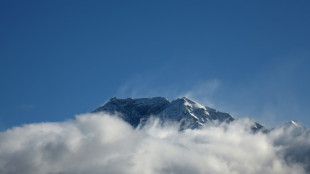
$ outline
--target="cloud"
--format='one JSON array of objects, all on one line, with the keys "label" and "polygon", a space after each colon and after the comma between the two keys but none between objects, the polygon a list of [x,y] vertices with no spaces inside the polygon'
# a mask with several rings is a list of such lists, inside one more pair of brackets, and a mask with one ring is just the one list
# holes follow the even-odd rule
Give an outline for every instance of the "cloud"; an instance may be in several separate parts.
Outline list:
[{"label": "cloud", "polygon": [[167,84],[158,86],[157,84],[153,84],[153,82],[150,82],[151,78],[144,78],[140,76],[136,76],[128,81],[119,88],[117,89],[116,96],[123,98],[125,98],[129,96],[134,98],[153,97],[164,96],[171,99],[184,97],[192,98],[210,107],[214,107],[214,98],[217,93],[220,86],[220,80],[215,78],[206,80],[199,80],[189,84],[192,85],[185,85],[187,84],[179,85]]},{"label": "cloud", "polygon": [[205,81],[196,83],[193,87],[183,94],[180,96],[185,96],[189,98],[192,98],[196,100],[199,100],[199,102],[203,103],[208,106],[210,107],[214,107],[214,102],[213,104],[214,99],[213,98],[217,91],[220,85],[220,83],[219,79],[212,79]]},{"label": "cloud", "polygon": [[123,84],[117,89],[116,96],[123,98],[130,97],[136,98],[151,97],[165,96],[169,98],[174,98],[178,97],[181,92],[181,87],[178,85],[167,84],[163,85],[158,85],[161,83],[157,83],[151,78],[147,78],[143,76],[139,75],[138,75],[131,78]]},{"label": "cloud", "polygon": [[[161,126],[154,121],[141,129],[134,129],[118,117],[102,114],[86,114],[77,116],[76,119],[63,122],[30,124],[20,127],[16,127],[0,133],[0,173],[5,174],[13,173],[34,174],[40,173],[53,174],[90,173],[94,174],[101,173],[115,174],[126,173],[160,174],[171,173],[186,174],[190,173],[231,174],[247,173],[252,174],[264,173],[269,174],[300,174],[305,173],[304,169],[310,166],[305,155],[309,156],[310,138],[308,133],[294,134],[293,130],[281,128],[275,130],[268,134],[259,133],[255,134],[250,133],[249,129],[251,122],[247,119],[242,119],[229,124],[217,126],[210,126],[197,130],[187,130],[180,132],[174,124]],[[308,153],[302,153],[304,149]]]}]

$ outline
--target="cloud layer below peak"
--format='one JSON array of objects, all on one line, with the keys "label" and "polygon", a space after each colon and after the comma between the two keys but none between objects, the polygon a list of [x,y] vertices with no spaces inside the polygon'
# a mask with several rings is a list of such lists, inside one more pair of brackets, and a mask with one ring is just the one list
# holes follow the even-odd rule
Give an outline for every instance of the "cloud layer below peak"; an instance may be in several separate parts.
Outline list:
[{"label": "cloud layer below peak", "polygon": [[127,173],[162,174],[169,173],[186,174],[190,173],[197,174],[201,173],[220,174],[237,174],[241,173],[256,174],[301,174],[309,172],[310,136],[308,131],[297,132],[294,127],[279,127],[268,134],[258,133],[254,134],[249,131],[251,122],[247,119],[241,119],[229,124],[218,126],[209,126],[202,129],[179,131],[175,125],[160,126],[154,121],[141,129],[134,129],[128,124],[115,116],[100,113],[98,114],[86,114],[77,116],[75,120],[53,123],[44,123],[30,124],[20,127],[16,127],[0,133],[0,173],[7,174],[13,173],[18,174],[37,174],[41,173],[54,174],[64,173],[68,174],[85,173],[100,174],[104,173],[111,174]]}]

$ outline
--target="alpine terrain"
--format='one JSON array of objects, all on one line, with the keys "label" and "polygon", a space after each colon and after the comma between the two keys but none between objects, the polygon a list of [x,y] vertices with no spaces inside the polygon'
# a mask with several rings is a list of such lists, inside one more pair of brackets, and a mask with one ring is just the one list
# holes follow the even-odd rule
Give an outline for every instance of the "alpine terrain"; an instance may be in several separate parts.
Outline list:
[{"label": "alpine terrain", "polygon": [[[212,108],[204,106],[192,100],[185,97],[176,99],[171,101],[163,97],[145,98],[132,99],[132,98],[123,99],[119,99],[115,97],[109,100],[108,102],[94,110],[92,113],[103,112],[113,114],[117,114],[124,120],[134,127],[140,126],[144,126],[148,119],[152,117],[159,119],[160,123],[171,122],[175,122],[179,123],[181,130],[189,128],[193,129],[201,127],[208,124],[217,124],[225,122],[229,123],[235,120],[230,114],[218,111]],[[253,122],[252,130],[255,132],[259,130],[268,131],[263,126],[255,122]]]}]

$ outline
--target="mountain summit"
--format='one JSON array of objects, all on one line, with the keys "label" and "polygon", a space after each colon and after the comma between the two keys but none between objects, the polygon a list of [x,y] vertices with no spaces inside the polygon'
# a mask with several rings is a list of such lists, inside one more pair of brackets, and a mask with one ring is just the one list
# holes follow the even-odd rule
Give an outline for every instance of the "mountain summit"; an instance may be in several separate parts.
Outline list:
[{"label": "mountain summit", "polygon": [[[93,111],[92,113],[103,112],[113,114],[117,114],[124,120],[130,124],[134,127],[145,124],[148,119],[152,116],[157,118],[163,123],[167,121],[172,121],[180,123],[181,129],[190,128],[198,128],[204,125],[211,123],[222,123],[224,122],[229,123],[235,120],[230,114],[222,112],[216,110],[202,105],[192,100],[185,97],[176,99],[171,101],[163,97],[145,98],[132,99],[132,98],[123,99],[119,99],[115,97],[112,98],[106,103]],[[252,128],[255,131],[259,130],[264,127],[257,123],[256,122]]]}]

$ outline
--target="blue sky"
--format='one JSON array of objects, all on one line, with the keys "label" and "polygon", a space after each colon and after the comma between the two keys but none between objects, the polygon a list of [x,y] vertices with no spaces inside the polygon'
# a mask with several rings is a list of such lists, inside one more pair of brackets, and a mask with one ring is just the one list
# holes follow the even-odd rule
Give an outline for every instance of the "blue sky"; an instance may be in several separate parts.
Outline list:
[{"label": "blue sky", "polygon": [[292,119],[301,122],[309,127],[310,80],[310,20],[310,1],[104,1],[54,1],[0,1],[0,130],[27,123],[37,122],[60,121],[74,118],[74,115],[91,111],[113,96],[122,97],[141,97],[164,96],[171,99],[185,95],[202,103],[233,114],[237,117],[250,117],[270,127],[277,125]]}]

